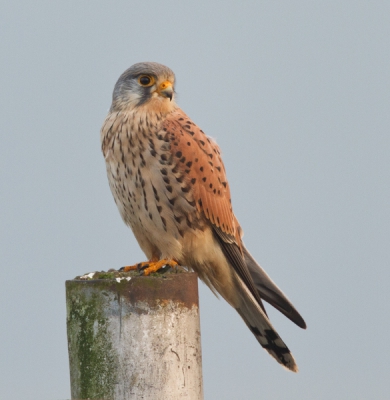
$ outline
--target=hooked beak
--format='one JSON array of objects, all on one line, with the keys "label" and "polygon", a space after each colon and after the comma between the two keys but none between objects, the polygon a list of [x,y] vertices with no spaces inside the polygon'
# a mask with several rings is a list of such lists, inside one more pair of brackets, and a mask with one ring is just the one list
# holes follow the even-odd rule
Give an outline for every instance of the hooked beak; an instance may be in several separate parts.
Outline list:
[{"label": "hooked beak", "polygon": [[171,102],[173,95],[174,91],[172,85],[173,84],[169,81],[164,81],[164,82],[160,84],[159,88],[157,89],[157,93],[162,96],[170,99]]}]

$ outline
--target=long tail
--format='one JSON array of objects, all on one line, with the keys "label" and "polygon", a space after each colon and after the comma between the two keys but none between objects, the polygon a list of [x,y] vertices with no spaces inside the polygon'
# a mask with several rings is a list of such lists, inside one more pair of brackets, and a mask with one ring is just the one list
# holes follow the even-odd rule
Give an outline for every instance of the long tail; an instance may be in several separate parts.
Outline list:
[{"label": "long tail", "polygon": [[[227,287],[216,279],[212,280],[207,277],[205,281],[209,280],[209,286],[215,288],[238,312],[263,348],[283,366],[291,371],[298,372],[298,367],[290,351],[271,324],[265,310],[262,299],[268,302],[302,328],[306,328],[306,324],[301,316],[283,293],[256,262],[242,243],[241,251],[234,238],[225,233],[220,229],[213,226],[214,235],[220,245],[233,277],[237,297],[233,299]],[[216,265],[224,265],[223,261],[216,261]],[[227,274],[226,270],[218,274]]]},{"label": "long tail", "polygon": [[294,358],[290,351],[278,334],[272,325],[268,318],[251,293],[241,279],[237,275],[237,284],[240,295],[240,305],[236,309],[245,322],[260,344],[271,356],[285,368],[294,372],[298,372],[298,368]]}]

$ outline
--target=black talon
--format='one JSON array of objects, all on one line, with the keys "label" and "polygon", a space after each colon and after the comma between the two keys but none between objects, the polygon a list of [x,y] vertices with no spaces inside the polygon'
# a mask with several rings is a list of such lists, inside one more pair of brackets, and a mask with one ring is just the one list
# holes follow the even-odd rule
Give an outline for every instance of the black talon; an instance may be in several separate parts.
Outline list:
[{"label": "black talon", "polygon": [[138,263],[137,266],[137,271],[138,271],[140,276],[144,275],[144,270],[149,267],[149,263],[144,265],[141,264],[143,263]]}]

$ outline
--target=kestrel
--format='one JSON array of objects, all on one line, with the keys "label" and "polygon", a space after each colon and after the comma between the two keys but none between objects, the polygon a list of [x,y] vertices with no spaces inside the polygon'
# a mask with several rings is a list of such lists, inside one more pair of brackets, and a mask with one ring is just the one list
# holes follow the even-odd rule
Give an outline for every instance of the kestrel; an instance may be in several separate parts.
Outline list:
[{"label": "kestrel", "polygon": [[137,265],[146,266],[143,273],[148,274],[166,265],[174,266],[181,265],[195,271],[214,293],[218,293],[237,311],[263,348],[281,364],[288,369],[296,372],[298,368],[290,351],[271,324],[261,299],[269,303],[300,327],[307,328],[304,320],[287,298],[256,262],[245,247],[242,240],[243,232],[232,210],[229,186],[219,147],[175,103],[175,75],[168,67],[152,62],[134,64],[121,75],[114,88],[112,105],[101,131],[101,144],[106,163],[109,184],[117,206],[124,221],[132,230],[139,244],[149,261]]}]

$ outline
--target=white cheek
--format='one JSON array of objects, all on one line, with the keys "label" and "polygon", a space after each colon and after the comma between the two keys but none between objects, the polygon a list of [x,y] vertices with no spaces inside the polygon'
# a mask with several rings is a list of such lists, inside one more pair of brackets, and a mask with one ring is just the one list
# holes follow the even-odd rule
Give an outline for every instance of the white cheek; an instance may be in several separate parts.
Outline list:
[{"label": "white cheek", "polygon": [[140,101],[141,97],[141,95],[139,93],[135,92],[128,92],[127,94],[129,103],[136,103],[136,104]]}]

